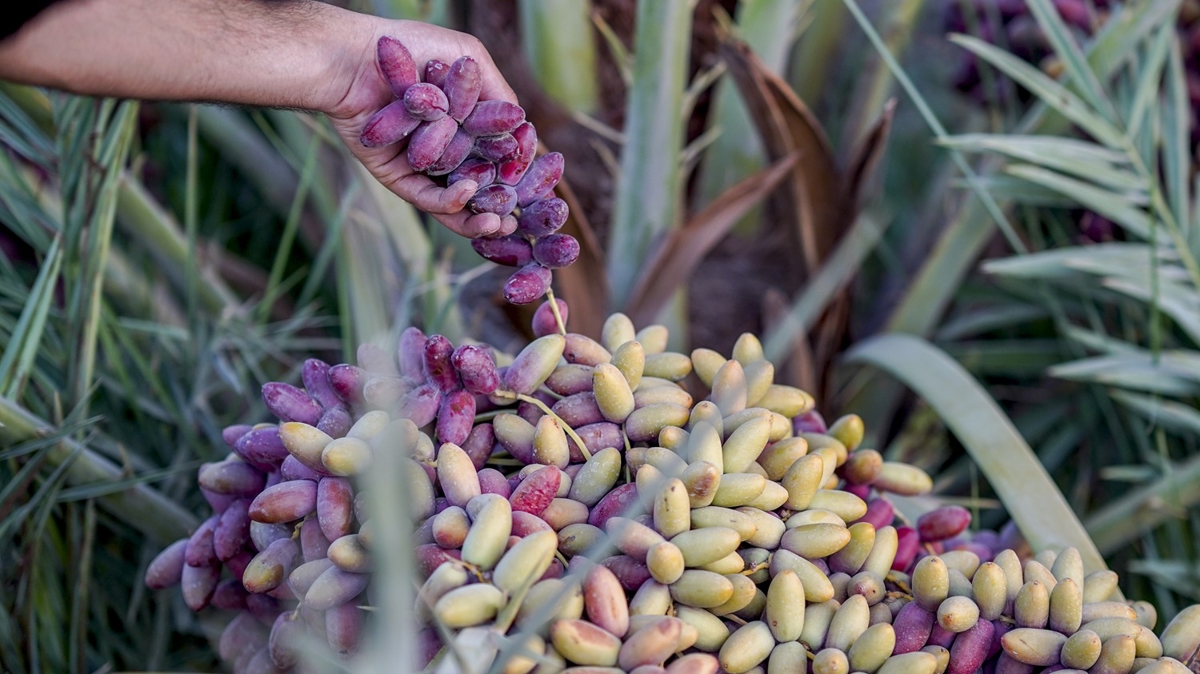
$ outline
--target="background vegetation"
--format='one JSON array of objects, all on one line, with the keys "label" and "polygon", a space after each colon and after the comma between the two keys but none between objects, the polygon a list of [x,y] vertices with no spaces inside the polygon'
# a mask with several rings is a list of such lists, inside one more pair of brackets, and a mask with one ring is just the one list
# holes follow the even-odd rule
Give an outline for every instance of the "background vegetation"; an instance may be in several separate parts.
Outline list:
[{"label": "background vegetation", "polygon": [[[999,528],[1012,516],[1035,546],[1079,539],[1074,520],[1036,512],[1060,492],[1132,597],[1152,600],[1164,621],[1200,595],[1196,536],[1200,495],[1200,224],[1187,39],[1175,26],[1195,19],[1196,6],[1179,0],[1135,0],[1105,8],[1087,1],[1084,24],[1066,23],[1049,0],[1028,0],[1040,56],[1031,63],[975,37],[946,37],[952,13],[974,34],[990,17],[955,1],[706,0],[363,0],[355,9],[452,25],[482,38],[514,86],[546,144],[567,156],[566,194],[585,253],[555,281],[572,308],[572,330],[594,335],[610,309],[670,325],[678,347],[728,349],[743,330],[761,334],[782,378],[813,391],[827,416],[856,411],[866,419],[870,444],[937,475],[936,499],[970,504],[980,527]],[[263,381],[294,380],[305,356],[347,361],[359,341],[384,340],[406,324],[515,350],[525,339],[529,316],[498,299],[503,274],[364,175],[319,118],[293,112],[85,99],[3,84],[0,88],[0,665],[9,672],[213,669],[209,640],[223,625],[222,615],[189,613],[176,592],[148,593],[139,580],[149,558],[198,522],[197,465],[221,456],[220,428],[266,418],[257,393]],[[954,86],[972,63],[980,84],[967,95]],[[1034,480],[1038,460],[1054,482]]]}]

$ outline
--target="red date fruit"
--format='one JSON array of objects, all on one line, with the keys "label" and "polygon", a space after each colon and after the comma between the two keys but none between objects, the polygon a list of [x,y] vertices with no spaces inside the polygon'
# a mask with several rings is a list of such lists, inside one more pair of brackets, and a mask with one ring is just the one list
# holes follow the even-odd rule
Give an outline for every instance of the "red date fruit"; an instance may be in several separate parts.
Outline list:
[{"label": "red date fruit", "polygon": [[423,349],[423,358],[424,370],[429,382],[433,383],[441,392],[446,393],[462,388],[458,374],[450,360],[454,349],[448,338],[441,334],[428,337],[425,342]]},{"label": "red date fruit", "polygon": [[540,264],[551,269],[555,269],[569,266],[577,260],[580,253],[580,246],[578,240],[569,235],[556,233],[540,238],[534,243],[533,250],[534,259]]},{"label": "red date fruit", "polygon": [[[545,301],[536,311],[533,318],[531,327],[535,337],[558,333],[559,329],[549,301]],[[556,298],[558,311],[565,326],[568,320],[569,310],[567,303],[563,300]]]},{"label": "red date fruit", "polygon": [[396,97],[401,97],[409,87],[419,82],[417,68],[409,51],[401,42],[393,38],[385,36],[379,39],[377,46],[377,58],[381,71]]},{"label": "red date fruit", "polygon": [[517,142],[518,151],[516,156],[502,164],[498,168],[498,181],[510,185],[516,185],[521,179],[535,158],[538,144],[536,130],[530,122],[524,122],[513,131],[512,135]]},{"label": "red date fruit", "polygon": [[562,473],[556,466],[547,466],[529,475],[518,485],[509,498],[513,510],[539,515],[547,508],[557,492],[562,478]]},{"label": "red date fruit", "polygon": [[404,93],[403,98],[406,109],[415,117],[423,121],[434,121],[446,116],[448,105],[446,94],[439,87],[428,83],[418,83],[409,87]]},{"label": "red date fruit", "polygon": [[317,484],[317,494],[316,511],[319,527],[327,540],[332,541],[351,533],[353,514],[354,492],[349,481],[341,477],[324,477]]},{"label": "red date fruit", "polygon": [[462,128],[475,137],[490,136],[512,132],[525,121],[525,111],[519,106],[506,101],[494,100],[478,102],[472,111],[462,122]]},{"label": "red date fruit", "polygon": [[539,157],[534,161],[515,187],[518,197],[518,206],[524,207],[542,199],[551,194],[555,186],[562,177],[564,168],[564,159],[562,153],[552,152]]},{"label": "red date fruit", "polygon": [[507,133],[498,135],[476,138],[474,151],[479,157],[499,164],[510,161],[517,157],[520,151],[519,145],[512,133]]},{"label": "red date fruit", "polygon": [[434,165],[446,150],[458,130],[457,122],[447,116],[431,122],[422,122],[414,132],[408,146],[407,155],[410,166],[416,171],[425,171]]},{"label": "red date fruit", "polygon": [[449,174],[447,181],[450,185],[463,180],[471,180],[481,187],[491,184],[496,178],[496,166],[491,162],[478,158],[468,158]]},{"label": "red date fruit", "polygon": [[516,208],[517,198],[515,190],[510,186],[499,184],[492,184],[480,188],[468,202],[467,207],[475,213],[489,212],[502,216],[509,214]]},{"label": "red date fruit", "polygon": [[425,426],[433,421],[437,413],[441,400],[441,392],[435,385],[427,383],[409,392],[402,400],[396,413],[397,417],[410,419],[419,427]]},{"label": "red date fruit", "polygon": [[503,292],[506,300],[513,304],[527,304],[535,301],[545,295],[551,286],[552,280],[552,275],[550,270],[535,262],[526,265],[512,274],[505,284]]},{"label": "red date fruit", "polygon": [[449,67],[443,86],[449,102],[448,115],[461,123],[476,107],[482,88],[482,74],[478,63],[469,56],[462,56]]},{"label": "red date fruit", "polygon": [[330,368],[329,375],[330,382],[335,392],[345,403],[358,404],[362,402],[362,392],[366,379],[366,372],[355,365],[339,364]]},{"label": "red date fruit", "polygon": [[421,121],[409,113],[402,100],[398,100],[389,104],[372,116],[365,125],[360,136],[360,142],[366,147],[373,148],[387,146],[398,142],[406,138],[416,130]]},{"label": "red date fruit", "polygon": [[468,157],[474,145],[474,139],[467,133],[459,129],[452,138],[444,151],[437,161],[426,170],[427,174],[434,176],[447,175],[456,170]]},{"label": "red date fruit", "polygon": [[917,529],[922,541],[927,542],[941,541],[954,537],[961,533],[969,526],[971,519],[970,511],[961,506],[950,505],[940,507],[926,513],[919,518],[917,524]]},{"label": "red date fruit", "polygon": [[437,418],[435,433],[438,441],[442,443],[452,443],[459,445],[467,439],[473,423],[476,408],[474,395],[466,390],[460,389],[443,395]]},{"label": "red date fruit", "polygon": [[255,521],[267,523],[281,523],[294,521],[304,517],[316,510],[317,490],[317,483],[305,480],[281,483],[267,488],[252,501],[249,510],[250,518]]},{"label": "red date fruit", "polygon": [[439,60],[435,59],[428,61],[424,69],[424,81],[443,88],[450,66]]}]

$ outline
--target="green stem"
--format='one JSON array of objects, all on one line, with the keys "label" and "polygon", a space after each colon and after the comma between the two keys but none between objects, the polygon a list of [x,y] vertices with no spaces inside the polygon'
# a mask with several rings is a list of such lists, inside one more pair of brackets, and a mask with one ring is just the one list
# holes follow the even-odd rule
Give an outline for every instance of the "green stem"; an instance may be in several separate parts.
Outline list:
[{"label": "green stem", "polygon": [[1171,466],[1159,480],[1138,489],[1094,512],[1085,524],[1088,532],[1102,554],[1110,554],[1142,535],[1165,520],[1175,517],[1200,500],[1200,458],[1194,458],[1188,462]]},{"label": "green stem", "polygon": [[567,334],[565,323],[557,306],[557,303],[552,288],[547,290],[547,296],[550,308],[556,322],[559,332],[565,337]]},{"label": "green stem", "polygon": [[[186,287],[186,276],[180,276],[178,271],[185,270],[193,257],[187,237],[173,217],[147,193],[143,185],[127,172],[121,176],[117,190],[117,219],[122,228],[149,250],[162,263],[162,267],[176,283]],[[211,269],[206,266],[198,271],[204,282],[196,284],[197,298],[207,310],[219,313],[224,310],[237,311],[240,304],[235,295]]]},{"label": "green stem", "polygon": [[[166,545],[188,535],[199,523],[195,516],[159,492],[144,485],[135,485],[125,490],[97,498],[99,504],[123,522],[139,530],[159,544]],[[47,464],[55,466],[76,455],[66,474],[66,483],[75,486],[118,481],[125,477],[120,468],[94,451],[71,439],[63,439],[48,453]],[[53,431],[52,425],[38,418],[7,398],[0,398],[0,446],[11,446],[47,435]]]},{"label": "green stem", "polygon": [[549,416],[556,420],[568,436],[576,443],[585,459],[590,461],[591,455],[585,444],[573,429],[560,417],[541,401],[531,396],[504,391],[496,391],[493,395],[508,398],[513,398],[520,401],[530,403],[536,406]]}]

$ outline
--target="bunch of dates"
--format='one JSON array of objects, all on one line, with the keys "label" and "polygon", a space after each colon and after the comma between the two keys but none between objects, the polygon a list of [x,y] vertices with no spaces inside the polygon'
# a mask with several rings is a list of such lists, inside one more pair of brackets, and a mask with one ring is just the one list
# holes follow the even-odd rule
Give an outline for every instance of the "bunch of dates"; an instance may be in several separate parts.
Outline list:
[{"label": "bunch of dates", "polygon": [[[192,536],[165,549],[148,568],[145,582],[154,589],[182,582],[183,598],[194,611],[210,606],[234,613],[219,643],[220,655],[239,673],[305,670],[300,654],[305,639],[319,639],[347,658],[361,649],[371,633],[372,545],[379,527],[396,526],[412,533],[420,667],[441,674],[462,673],[819,674],[1188,673],[1200,646],[1200,607],[1186,608],[1157,636],[1152,605],[1120,600],[1115,572],[1085,569],[1075,548],[1020,557],[996,531],[970,531],[970,512],[945,504],[909,522],[893,506],[890,495],[918,496],[933,489],[929,474],[862,446],[862,420],[851,414],[826,425],[807,392],[777,383],[757,337],[745,333],[728,358],[712,350],[669,352],[664,326],[635,327],[622,313],[608,317],[600,341],[566,331],[567,304],[551,299],[534,316],[535,339],[513,358],[482,345],[453,346],[443,336],[405,330],[394,353],[363,347],[357,365],[305,362],[302,388],[272,382],[263,398],[280,423],[227,428],[229,456],[199,469],[199,485],[215,512]],[[391,514],[374,515],[358,482],[381,452],[404,452],[394,486],[408,499],[411,529]]]},{"label": "bunch of dates", "polygon": [[580,246],[574,237],[558,232],[569,216],[567,204],[552,193],[564,170],[564,156],[554,151],[537,157],[538,135],[519,105],[499,100],[480,100],[482,81],[479,64],[466,55],[449,65],[433,59],[424,66],[424,82],[411,55],[401,42],[386,36],[378,41],[377,56],[379,68],[397,98],[367,121],[360,138],[366,147],[381,147],[407,142],[406,158],[413,169],[451,185],[466,179],[479,185],[466,207],[477,213],[488,212],[500,216],[502,225],[495,237],[475,239],[472,245],[481,256],[498,264],[519,267],[503,288],[506,299],[513,304],[531,303],[545,294],[552,282],[551,270],[571,265],[579,256]]}]

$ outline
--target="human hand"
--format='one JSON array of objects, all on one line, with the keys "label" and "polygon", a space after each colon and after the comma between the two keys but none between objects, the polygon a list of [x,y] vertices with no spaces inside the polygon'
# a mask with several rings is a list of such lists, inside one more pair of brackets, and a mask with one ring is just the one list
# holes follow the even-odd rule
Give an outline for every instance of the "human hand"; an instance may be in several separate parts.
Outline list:
[{"label": "human hand", "polygon": [[420,73],[429,60],[436,59],[450,64],[462,56],[470,56],[479,64],[482,77],[481,100],[503,100],[516,104],[517,99],[479,40],[467,34],[415,21],[394,21],[365,16],[369,20],[350,37],[356,45],[347,49],[332,71],[346,86],[344,95],[323,110],[350,151],[379,182],[406,201],[431,214],[438,222],[464,237],[473,238],[494,233],[501,227],[500,217],[491,213],[474,214],[464,208],[479,186],[472,181],[461,181],[447,188],[439,187],[427,176],[413,170],[408,161],[404,142],[372,149],[362,145],[359,137],[368,119],[395,98],[393,93],[377,64],[376,51],[379,38],[385,36],[396,38],[410,51]]}]

